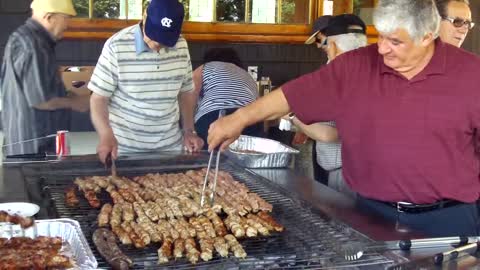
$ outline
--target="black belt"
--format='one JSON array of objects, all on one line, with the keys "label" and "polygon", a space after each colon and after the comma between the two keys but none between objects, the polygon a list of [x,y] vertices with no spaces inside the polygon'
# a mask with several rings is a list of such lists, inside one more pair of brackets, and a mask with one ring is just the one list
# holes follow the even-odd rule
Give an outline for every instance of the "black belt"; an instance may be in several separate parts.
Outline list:
[{"label": "black belt", "polygon": [[431,211],[450,207],[466,203],[458,201],[447,199],[445,200],[437,201],[437,202],[429,204],[416,204],[405,202],[386,202],[380,201],[380,202],[392,207],[396,208],[398,212],[415,213],[419,213]]}]

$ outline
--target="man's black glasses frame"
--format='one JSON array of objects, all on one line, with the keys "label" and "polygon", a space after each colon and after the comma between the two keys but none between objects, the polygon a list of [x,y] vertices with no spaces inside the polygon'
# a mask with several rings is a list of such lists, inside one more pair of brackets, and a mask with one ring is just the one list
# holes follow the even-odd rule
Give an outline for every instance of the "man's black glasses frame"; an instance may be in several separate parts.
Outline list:
[{"label": "man's black glasses frame", "polygon": [[443,17],[441,18],[450,22],[457,28],[463,27],[465,25],[469,28],[467,29],[472,29],[475,25],[475,23],[469,20],[465,20],[461,18]]}]

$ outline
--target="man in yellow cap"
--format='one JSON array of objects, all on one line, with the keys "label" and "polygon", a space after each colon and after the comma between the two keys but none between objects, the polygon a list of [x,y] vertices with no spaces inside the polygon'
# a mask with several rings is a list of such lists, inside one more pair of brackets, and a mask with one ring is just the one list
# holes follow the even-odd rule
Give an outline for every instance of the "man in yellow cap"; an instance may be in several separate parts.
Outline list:
[{"label": "man in yellow cap", "polygon": [[32,11],[32,16],[10,36],[5,49],[3,61],[0,71],[0,90],[2,97],[2,122],[5,139],[4,155],[34,154],[54,151],[55,139],[38,139],[54,133],[58,130],[68,129],[69,110],[82,111],[88,111],[88,97],[67,96],[65,87],[59,74],[55,53],[55,44],[61,39],[71,17],[75,17],[76,13],[71,0],[33,0],[31,5]]}]

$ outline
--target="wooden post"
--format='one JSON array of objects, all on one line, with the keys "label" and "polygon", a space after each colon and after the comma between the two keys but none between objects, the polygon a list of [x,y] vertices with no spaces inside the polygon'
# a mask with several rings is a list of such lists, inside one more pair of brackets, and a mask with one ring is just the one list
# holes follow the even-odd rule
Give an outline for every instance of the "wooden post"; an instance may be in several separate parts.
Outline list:
[{"label": "wooden post", "polygon": [[311,3],[310,7],[313,9],[317,8],[316,9],[316,12],[312,13],[314,14],[313,19],[314,20],[319,17],[322,16],[323,16],[323,0],[319,0],[315,1],[311,1]]}]

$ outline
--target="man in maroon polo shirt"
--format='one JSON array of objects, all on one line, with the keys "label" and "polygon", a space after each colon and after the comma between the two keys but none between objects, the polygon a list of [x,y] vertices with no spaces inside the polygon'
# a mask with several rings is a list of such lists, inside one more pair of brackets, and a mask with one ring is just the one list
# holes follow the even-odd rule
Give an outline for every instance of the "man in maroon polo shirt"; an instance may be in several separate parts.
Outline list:
[{"label": "man in maroon polo shirt", "polygon": [[374,14],[374,23],[379,33],[379,43],[343,54],[327,65],[314,72],[287,83],[279,89],[232,115],[221,119],[210,126],[208,142],[211,150],[220,144],[222,149],[237,138],[242,128],[264,119],[278,118],[292,110],[305,124],[335,119],[343,144],[342,149],[343,173],[348,185],[359,194],[359,205],[376,212],[393,221],[421,231],[432,236],[465,235],[479,235],[479,211],[477,205],[480,191],[479,172],[479,160],[475,153],[474,140],[480,121],[480,58],[474,55],[444,43],[438,37],[440,18],[432,0],[380,0]]}]

